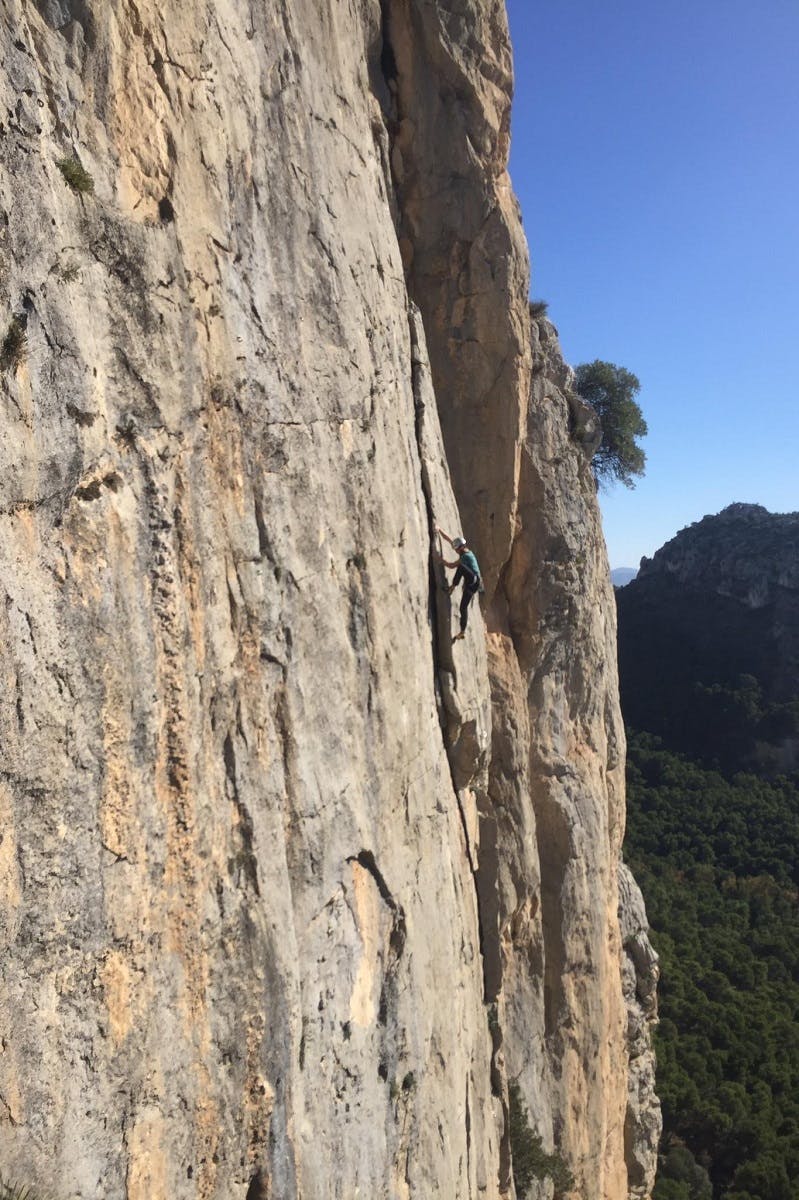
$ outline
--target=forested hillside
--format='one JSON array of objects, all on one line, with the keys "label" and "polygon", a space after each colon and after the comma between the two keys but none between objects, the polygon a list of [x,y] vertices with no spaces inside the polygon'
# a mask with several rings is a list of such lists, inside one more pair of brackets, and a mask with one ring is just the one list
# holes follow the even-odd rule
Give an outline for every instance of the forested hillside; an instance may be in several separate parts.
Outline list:
[{"label": "forested hillside", "polygon": [[[672,569],[653,572],[619,592],[621,700],[628,720],[646,721],[645,732],[629,727],[627,858],[642,886],[661,963],[658,1090],[663,1105],[664,1133],[656,1200],[795,1200],[799,1193],[799,780],[792,761],[799,688],[777,649],[794,645],[799,629],[773,620],[774,611],[790,612],[795,599],[781,582],[759,606],[724,584],[724,596],[713,589],[713,572],[703,569],[683,579]],[[694,562],[713,560],[713,521],[729,532],[723,513],[683,532],[671,545],[671,566],[697,552],[690,540],[700,528],[703,543]],[[775,571],[784,547],[774,538]],[[716,553],[717,579],[726,572]]]},{"label": "forested hillside", "polygon": [[619,663],[624,714],[628,726],[661,735],[666,745],[726,772],[747,769],[770,775],[799,768],[799,514],[771,514],[759,506],[736,504],[683,530],[649,560],[643,559],[637,578],[617,593],[619,620]]},{"label": "forested hillside", "polygon": [[799,924],[796,847],[799,830],[799,788],[786,779],[770,783],[749,774],[729,780],[668,751],[650,735],[630,739],[627,858],[642,886],[661,964],[660,1025],[657,1033],[658,1091],[663,1106],[665,1159],[655,1193],[657,1200],[696,1200],[711,1194],[706,1174],[694,1170],[689,1156],[672,1148],[684,1144],[711,1177],[714,1196],[734,1200],[795,1200],[799,1193]]}]

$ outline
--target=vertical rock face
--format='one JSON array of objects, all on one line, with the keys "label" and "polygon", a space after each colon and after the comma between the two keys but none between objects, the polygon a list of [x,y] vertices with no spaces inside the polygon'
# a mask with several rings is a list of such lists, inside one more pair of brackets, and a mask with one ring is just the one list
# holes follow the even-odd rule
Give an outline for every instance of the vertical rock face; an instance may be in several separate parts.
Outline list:
[{"label": "vertical rock face", "polygon": [[[506,174],[510,60],[503,5],[486,0],[329,2],[10,0],[1,13],[0,259],[2,695],[0,1169],[60,1198],[495,1197],[512,1194],[506,1080],[518,1078],[539,1133],[567,1159],[583,1197],[624,1197],[627,1072],[616,868],[622,825],[623,740],[616,702],[613,609],[584,440],[591,441],[549,326],[528,320],[526,252]],[[467,528],[486,571],[485,623],[475,604],[466,641],[454,646],[433,528]]]},{"label": "vertical rock face", "polygon": [[533,377],[522,456],[514,542],[493,601],[489,636],[496,720],[488,821],[498,824],[500,912],[509,1073],[522,1079],[540,1129],[552,1132],[584,1195],[624,1196],[626,1177],[622,1139],[626,1094],[623,1009],[619,984],[620,949],[617,916],[616,870],[622,834],[624,736],[618,709],[612,598],[589,461],[595,434],[570,386],[570,372],[562,362],[553,326],[545,321],[532,323]]},{"label": "vertical rock face", "polygon": [[657,985],[659,978],[658,958],[648,938],[648,924],[642,895],[629,869],[622,863],[619,876],[619,915],[624,956],[622,962],[623,991],[627,1013],[627,1041],[629,1057],[627,1111],[625,1121],[625,1155],[627,1163],[629,1194],[636,1197],[648,1197],[654,1184],[658,1147],[662,1130],[662,1118],[655,1091],[655,1062],[651,1042],[650,1027],[657,1017]]}]

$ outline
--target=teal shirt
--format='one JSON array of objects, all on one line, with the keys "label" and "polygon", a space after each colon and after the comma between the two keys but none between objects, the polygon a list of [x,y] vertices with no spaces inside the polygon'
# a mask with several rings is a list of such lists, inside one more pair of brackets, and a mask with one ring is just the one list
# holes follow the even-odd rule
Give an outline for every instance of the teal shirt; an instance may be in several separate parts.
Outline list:
[{"label": "teal shirt", "polygon": [[464,574],[470,583],[479,582],[481,578],[479,566],[476,557],[472,551],[466,549],[459,557],[459,569],[462,569]]}]

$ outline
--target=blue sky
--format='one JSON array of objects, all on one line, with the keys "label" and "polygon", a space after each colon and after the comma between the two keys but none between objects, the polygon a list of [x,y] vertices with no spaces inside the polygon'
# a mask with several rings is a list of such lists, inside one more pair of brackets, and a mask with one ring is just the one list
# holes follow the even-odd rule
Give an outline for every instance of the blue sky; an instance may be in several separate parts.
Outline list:
[{"label": "blue sky", "polygon": [[508,0],[516,74],[510,167],[532,253],[532,297],[546,299],[566,357],[573,365],[599,358],[627,367],[643,384],[638,399],[648,423],[646,476],[632,492],[619,485],[601,497],[611,567],[635,566],[684,526],[735,501],[759,502],[773,511],[799,510],[799,228],[799,3],[795,0],[674,0],[662,6],[635,0],[559,0],[550,4]]}]

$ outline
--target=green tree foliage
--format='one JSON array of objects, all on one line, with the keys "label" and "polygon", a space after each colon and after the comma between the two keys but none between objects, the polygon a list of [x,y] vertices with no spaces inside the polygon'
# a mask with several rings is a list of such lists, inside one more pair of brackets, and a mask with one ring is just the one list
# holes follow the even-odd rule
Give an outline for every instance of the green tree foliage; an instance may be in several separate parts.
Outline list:
[{"label": "green tree foliage", "polygon": [[94,189],[94,182],[92,176],[87,172],[76,158],[72,156],[61,159],[57,163],[65,181],[72,190],[77,193],[92,193]]},{"label": "green tree foliage", "polygon": [[598,482],[604,484],[618,480],[629,488],[635,487],[635,479],[644,474],[646,455],[636,441],[647,434],[647,425],[635,397],[641,388],[637,377],[624,368],[598,360],[577,367],[575,371],[575,387],[580,396],[593,407],[599,418],[603,433],[602,442],[593,459],[593,469]]},{"label": "green tree foliage", "polygon": [[509,1127],[514,1185],[519,1200],[524,1200],[535,1181],[551,1179],[556,1196],[573,1188],[574,1180],[565,1162],[557,1152],[550,1154],[543,1150],[542,1139],[531,1128],[527,1109],[522,1099],[520,1087],[515,1081],[509,1085]]},{"label": "green tree foliage", "polygon": [[697,1163],[691,1151],[683,1145],[673,1145],[661,1162],[654,1194],[654,1200],[712,1200],[712,1188],[707,1171]]},{"label": "green tree foliage", "polygon": [[654,1200],[705,1200],[702,1171],[709,1175],[715,1200],[799,1200],[799,905],[799,780],[782,777],[770,781],[752,774],[725,777],[673,753],[651,735],[629,735],[627,857],[644,891],[656,947],[661,957],[660,1024],[656,1036],[658,1087],[664,1114],[664,1153]]}]

